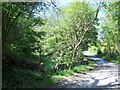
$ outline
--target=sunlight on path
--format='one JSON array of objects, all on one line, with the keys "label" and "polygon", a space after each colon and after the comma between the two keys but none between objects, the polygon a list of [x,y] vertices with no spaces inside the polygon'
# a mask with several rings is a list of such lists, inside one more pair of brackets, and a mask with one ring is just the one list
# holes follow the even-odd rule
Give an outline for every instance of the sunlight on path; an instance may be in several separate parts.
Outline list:
[{"label": "sunlight on path", "polygon": [[83,51],[83,55],[90,56],[94,56],[94,54],[92,54],[88,51]]},{"label": "sunlight on path", "polygon": [[114,64],[115,63],[108,62],[101,58],[98,58],[92,54],[88,53],[90,52],[84,51],[83,53],[88,56],[92,56],[92,59],[96,60],[96,61],[98,65],[95,70],[91,71],[84,72],[86,73],[84,74],[80,74],[82,73],[75,74],[68,77],[65,77],[64,80],[63,80],[57,84],[51,87],[54,88],[117,88],[119,87],[120,89],[120,84],[118,82],[118,65]]}]

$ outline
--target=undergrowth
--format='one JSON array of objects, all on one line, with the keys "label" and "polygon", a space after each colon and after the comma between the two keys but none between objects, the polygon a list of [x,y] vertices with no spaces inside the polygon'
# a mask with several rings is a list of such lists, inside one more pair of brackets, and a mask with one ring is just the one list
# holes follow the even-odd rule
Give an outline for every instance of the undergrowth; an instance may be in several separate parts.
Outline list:
[{"label": "undergrowth", "polygon": [[2,78],[3,82],[2,80],[3,86],[3,88],[22,88],[20,87],[25,88],[36,88],[36,87],[38,88],[45,87],[54,83],[54,82],[47,73],[45,74],[44,74],[39,71],[34,71],[36,70],[32,71],[28,69],[26,69],[19,67],[12,67],[8,69],[7,72],[8,73],[3,73],[3,80]]},{"label": "undergrowth", "polygon": [[53,77],[60,78],[62,78],[73,74],[82,72],[87,71],[91,69],[97,65],[95,62],[90,59],[88,59],[89,63],[89,65],[82,65],[76,66],[73,68],[69,70],[67,69],[59,71],[53,74]]},{"label": "undergrowth", "polygon": [[[43,74],[42,72],[35,70],[31,71],[33,70],[26,69],[21,67],[15,66],[8,66],[6,71],[4,73],[3,71],[2,79],[3,81],[2,82],[3,88],[22,88],[20,87],[25,88],[42,88],[47,87],[56,83],[56,81],[57,83],[56,79],[61,79],[61,78],[66,77],[73,74],[86,71],[94,67],[95,65],[96,67],[96,63],[90,59],[88,59],[89,63],[89,65],[82,65],[76,66],[73,68],[69,70],[70,69],[59,70],[61,71],[56,72],[50,71],[53,70],[49,67],[53,66],[54,62],[48,62],[48,60],[47,60],[48,58],[46,58],[46,62],[44,62],[47,67],[46,68],[46,72]],[[55,79],[52,78],[57,78]]]}]

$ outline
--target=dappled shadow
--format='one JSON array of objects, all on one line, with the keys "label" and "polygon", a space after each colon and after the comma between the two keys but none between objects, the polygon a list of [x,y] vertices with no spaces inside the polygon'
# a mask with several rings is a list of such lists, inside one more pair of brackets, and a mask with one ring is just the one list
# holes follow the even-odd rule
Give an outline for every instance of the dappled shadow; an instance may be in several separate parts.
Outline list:
[{"label": "dappled shadow", "polygon": [[[75,80],[65,79],[62,81],[58,83],[53,86],[49,87],[52,88],[105,88],[118,87],[120,84],[118,84],[117,78],[114,82],[114,79],[113,82],[109,82],[108,84],[102,85],[98,85],[100,81],[101,80],[105,80],[110,77],[107,77],[100,79],[95,79],[95,77],[91,77],[91,79],[81,80],[77,79],[79,80]],[[91,84],[90,80],[93,81]]]},{"label": "dappled shadow", "polygon": [[90,58],[97,63],[97,65],[94,70],[95,71],[90,72],[80,73],[76,75],[72,75],[68,77],[65,78],[67,79],[65,79],[51,87],[52,88],[116,88],[120,87],[120,84],[118,84],[118,78],[117,80],[118,72],[118,65],[115,64],[107,61],[101,58],[99,58],[93,55],[86,55]]},{"label": "dappled shadow", "polygon": [[109,84],[104,85],[100,85],[98,86],[98,85],[100,81],[100,80],[104,80],[110,77],[106,77],[102,79],[96,79],[92,77],[91,77],[94,81],[91,85],[90,87],[94,88],[98,87],[97,88],[103,88],[101,87],[106,88],[107,88],[118,85],[119,84],[114,84],[112,83],[117,83],[118,82],[117,79],[115,81],[111,82],[107,83]]},{"label": "dappled shadow", "polygon": [[90,87],[95,88],[96,88],[98,83],[99,83],[99,80],[102,80],[108,78],[106,77],[102,79],[96,79],[92,77],[91,77],[94,81],[91,85]]},{"label": "dappled shadow", "polygon": [[65,78],[67,79],[65,79],[51,87],[52,88],[113,88],[111,87],[115,88],[113,87],[117,88],[119,86],[120,88],[120,84],[118,84],[118,80],[117,79],[118,73],[117,66],[110,63],[106,63],[106,65],[100,65],[96,68],[99,70],[95,70],[91,72],[87,72],[81,73],[74,75],[72,75],[68,77]]}]

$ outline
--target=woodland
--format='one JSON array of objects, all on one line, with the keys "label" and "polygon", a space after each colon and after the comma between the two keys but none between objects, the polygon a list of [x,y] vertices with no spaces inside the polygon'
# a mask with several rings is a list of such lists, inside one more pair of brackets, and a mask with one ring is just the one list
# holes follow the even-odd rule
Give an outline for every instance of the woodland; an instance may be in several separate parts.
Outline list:
[{"label": "woodland", "polygon": [[64,6],[60,5],[57,1],[50,1],[45,0],[41,2],[3,2],[2,5],[2,87],[5,88],[44,88],[54,84],[58,81],[61,77],[66,76],[83,71],[89,70],[97,64],[87,57],[83,55],[83,51],[88,51],[94,54],[99,57],[103,58],[107,60],[115,63],[120,64],[120,36],[119,21],[120,17],[119,13],[120,13],[119,6],[120,2],[86,2],[88,1],[80,2],[72,2],[68,5]]}]

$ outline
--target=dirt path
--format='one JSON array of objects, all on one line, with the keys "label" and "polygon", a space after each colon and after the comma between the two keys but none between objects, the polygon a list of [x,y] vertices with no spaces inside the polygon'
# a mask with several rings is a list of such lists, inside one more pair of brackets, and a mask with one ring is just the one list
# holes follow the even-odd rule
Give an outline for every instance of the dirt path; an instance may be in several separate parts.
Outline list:
[{"label": "dirt path", "polygon": [[118,84],[118,80],[119,82],[120,80],[117,79],[119,79],[118,76],[118,65],[115,64],[110,62],[107,62],[101,58],[93,57],[95,58],[91,57],[97,61],[98,65],[95,70],[91,71],[83,72],[85,73],[79,73],[74,75],[68,76],[70,77],[65,77],[62,81],[58,83],[53,86],[50,87],[53,88],[117,88],[119,87],[120,89],[120,82]]}]

